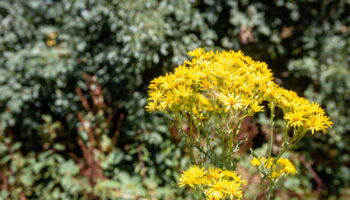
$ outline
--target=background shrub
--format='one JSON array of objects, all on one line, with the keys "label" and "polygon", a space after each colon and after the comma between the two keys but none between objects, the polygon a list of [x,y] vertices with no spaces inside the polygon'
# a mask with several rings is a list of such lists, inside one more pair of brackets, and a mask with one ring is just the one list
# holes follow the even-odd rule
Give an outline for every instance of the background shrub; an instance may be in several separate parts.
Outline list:
[{"label": "background shrub", "polygon": [[[1,198],[8,199],[180,199],[190,196],[177,188],[176,181],[179,172],[189,161],[181,140],[164,116],[144,112],[147,86],[151,79],[169,70],[186,59],[185,52],[200,46],[209,49],[240,49],[248,55],[267,62],[277,78],[276,82],[322,104],[335,124],[329,135],[316,135],[305,138],[299,149],[301,174],[309,188],[302,188],[303,184],[295,184],[289,189],[302,196],[307,190],[326,198],[343,196],[350,187],[350,140],[346,135],[350,132],[349,120],[350,90],[350,64],[349,16],[350,4],[348,0],[330,1],[319,1],[305,0],[297,1],[209,0],[197,1],[179,0],[175,1],[163,0],[134,1],[114,0],[43,0],[19,1],[2,0],[0,4],[0,172]],[[259,133],[254,139],[256,148],[259,138]]]}]

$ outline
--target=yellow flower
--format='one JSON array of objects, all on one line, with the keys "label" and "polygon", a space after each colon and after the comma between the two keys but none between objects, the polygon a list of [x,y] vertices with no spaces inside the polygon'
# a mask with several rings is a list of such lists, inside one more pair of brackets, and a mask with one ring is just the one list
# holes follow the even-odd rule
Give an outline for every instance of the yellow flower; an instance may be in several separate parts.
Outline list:
[{"label": "yellow flower", "polygon": [[146,106],[146,110],[150,112],[157,110],[157,104],[154,102],[149,102]]},{"label": "yellow flower", "polygon": [[220,93],[218,96],[218,98],[226,107],[225,106],[225,111],[228,111],[230,109],[237,110],[243,108],[245,104],[243,103],[241,97],[233,94],[224,94]]},{"label": "yellow flower", "polygon": [[220,179],[216,181],[211,185],[209,186],[212,187],[208,190],[223,192],[221,193],[225,193],[227,189],[227,187],[230,182],[231,181],[227,180],[223,179],[223,180]]},{"label": "yellow flower", "polygon": [[286,113],[284,119],[286,119],[288,123],[289,126],[294,127],[299,127],[304,125],[304,121],[306,120],[304,117],[305,113],[302,111],[296,111],[292,112]]},{"label": "yellow flower", "polygon": [[264,110],[264,107],[258,104],[258,102],[254,102],[254,103],[250,105],[251,109],[254,113],[260,112]]},{"label": "yellow flower", "polygon": [[237,182],[230,181],[227,185],[226,192],[230,198],[231,199],[241,199],[243,197],[241,184]]},{"label": "yellow flower", "polygon": [[204,49],[202,48],[198,48],[194,50],[187,53],[189,55],[194,57],[198,57],[202,55],[204,53]]},{"label": "yellow flower", "polygon": [[247,182],[239,177],[236,172],[228,170],[224,170],[217,168],[209,168],[208,172],[205,169],[195,165],[188,169],[183,172],[179,180],[180,187],[187,185],[191,187],[197,185],[201,186],[197,188],[202,189],[202,191],[208,200],[224,200],[229,199],[231,200],[236,199],[240,199],[243,197],[242,190],[242,185],[245,185]]},{"label": "yellow flower", "polygon": [[255,157],[250,161],[253,166],[260,166],[260,160],[257,158]]},{"label": "yellow flower", "polygon": [[201,58],[205,59],[209,59],[214,56],[214,54],[211,50],[210,52],[205,52],[205,53],[201,55]]},{"label": "yellow flower", "polygon": [[276,162],[275,158],[265,159],[267,158],[255,158],[255,157],[251,160],[251,164],[254,166],[258,166],[260,170],[261,169],[265,171],[269,172],[269,178],[273,179],[277,179],[284,176],[291,175],[295,175],[297,172],[295,167],[292,162],[288,159],[284,158],[279,158]]},{"label": "yellow flower", "polygon": [[175,88],[175,92],[178,96],[183,97],[188,97],[192,95],[192,90],[191,88],[184,85],[179,85]]},{"label": "yellow flower", "polygon": [[246,185],[247,183],[247,181],[246,180],[242,180],[240,176],[239,175],[238,176],[236,172],[229,170],[223,170],[222,173],[224,176],[225,177],[229,179],[231,178],[236,181],[243,185]]},{"label": "yellow flower", "polygon": [[179,180],[179,186],[182,187],[186,185],[189,185],[190,187],[194,187],[194,185],[202,184],[206,182],[207,181],[206,176],[205,176],[207,172],[206,171],[204,168],[200,168],[199,166],[195,165],[183,172]]},{"label": "yellow flower", "polygon": [[172,108],[170,107],[174,104],[178,104],[181,100],[178,92],[174,91],[168,91],[164,96],[164,98],[162,100],[160,105],[161,105],[163,109],[168,108]]},{"label": "yellow flower", "polygon": [[241,199],[243,195],[242,194],[242,188],[240,183],[235,181],[232,181],[224,179],[220,179],[212,184],[208,190],[206,192],[207,196],[207,200],[209,196],[209,199],[214,197],[216,199]]},{"label": "yellow flower", "polygon": [[295,175],[297,172],[295,167],[291,162],[290,160],[282,158],[281,157],[278,161],[278,163],[280,166],[284,166],[283,167],[282,171],[287,174],[290,174]]},{"label": "yellow flower", "polygon": [[162,90],[156,90],[149,93],[150,98],[149,96],[148,100],[157,101],[161,100],[162,97],[164,97],[164,94]]},{"label": "yellow flower", "polygon": [[222,192],[214,190],[207,190],[206,193],[206,200],[219,200],[223,199],[224,195]]},{"label": "yellow flower", "polygon": [[315,114],[317,115],[313,115],[307,120],[306,125],[306,127],[310,130],[313,135],[315,131],[323,131],[321,132],[326,133],[326,129],[329,127],[331,127],[333,123],[330,120],[329,122],[329,117],[319,114]]},{"label": "yellow flower", "polygon": [[207,177],[210,179],[218,179],[222,177],[223,176],[222,171],[221,169],[217,168],[211,168],[208,170]]}]

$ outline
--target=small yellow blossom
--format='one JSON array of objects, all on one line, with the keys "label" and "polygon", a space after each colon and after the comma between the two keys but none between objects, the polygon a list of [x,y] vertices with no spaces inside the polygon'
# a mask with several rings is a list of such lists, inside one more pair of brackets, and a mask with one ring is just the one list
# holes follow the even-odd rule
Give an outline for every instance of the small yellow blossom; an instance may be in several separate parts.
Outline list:
[{"label": "small yellow blossom", "polygon": [[146,106],[146,110],[150,112],[153,111],[157,110],[157,106],[156,102],[149,102]]},{"label": "small yellow blossom", "polygon": [[260,105],[259,104],[258,102],[254,102],[254,103],[250,105],[251,109],[254,113],[260,112],[264,110],[264,107]]},{"label": "small yellow blossom", "polygon": [[251,161],[251,164],[254,166],[260,166],[260,160],[258,158],[254,157]]},{"label": "small yellow blossom", "polygon": [[202,55],[204,53],[204,49],[200,48],[198,48],[194,50],[187,53],[189,55],[194,57],[198,57]]},{"label": "small yellow blossom", "polygon": [[289,126],[294,127],[299,127],[304,125],[304,121],[306,120],[304,117],[305,113],[302,111],[296,111],[292,112],[286,113],[284,119],[286,119],[288,123]]},{"label": "small yellow blossom", "polygon": [[219,200],[223,199],[224,195],[221,191],[214,190],[210,190],[210,189],[206,191],[206,200]]},{"label": "small yellow blossom", "polygon": [[234,171],[226,170],[222,170],[218,168],[209,168],[209,170],[205,170],[205,169],[195,165],[183,172],[179,180],[180,187],[187,185],[191,187],[195,187],[197,185],[201,187],[197,187],[202,190],[208,200],[224,200],[231,199],[229,200],[240,199],[243,197],[242,186],[246,184],[247,182],[241,179]]},{"label": "small yellow blossom", "polygon": [[251,160],[251,164],[254,166],[258,166],[260,170],[261,169],[269,173],[269,178],[273,179],[277,179],[284,176],[291,175],[295,175],[297,172],[295,167],[292,162],[288,159],[284,158],[279,158],[277,161],[273,158],[268,159],[264,158],[255,158],[255,157]]},{"label": "small yellow blossom", "polygon": [[189,185],[190,187],[194,187],[194,185],[202,184],[206,182],[206,176],[205,176],[207,173],[205,169],[200,167],[196,165],[183,172],[179,180],[179,186],[182,187],[186,185]]},{"label": "small yellow blossom", "polygon": [[222,177],[223,175],[222,170],[218,168],[211,168],[208,170],[207,177],[210,179],[218,179]]},{"label": "small yellow blossom", "polygon": [[310,130],[313,135],[315,131],[323,131],[321,132],[326,133],[326,129],[329,127],[331,127],[333,123],[329,120],[329,117],[319,114],[315,114],[317,115],[313,115],[307,120],[306,125],[306,127]]},{"label": "small yellow blossom", "polygon": [[236,110],[243,108],[244,106],[245,105],[240,97],[240,96],[232,94],[222,94],[222,93],[218,95],[218,99],[225,105],[225,110],[227,111],[231,109]]}]

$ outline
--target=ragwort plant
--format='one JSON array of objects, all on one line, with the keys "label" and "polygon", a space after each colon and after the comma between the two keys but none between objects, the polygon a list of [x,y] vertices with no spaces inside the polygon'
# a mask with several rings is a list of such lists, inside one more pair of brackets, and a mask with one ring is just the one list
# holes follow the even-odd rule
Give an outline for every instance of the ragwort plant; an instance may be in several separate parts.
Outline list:
[{"label": "ragwort plant", "polygon": [[[239,150],[239,146],[245,141],[238,138],[240,127],[244,119],[255,114],[266,110],[263,104],[267,104],[270,111],[270,134],[269,147],[265,157],[258,157],[252,152],[251,164],[257,167],[262,177],[260,183],[259,189],[256,193],[255,199],[264,185],[266,185],[267,199],[272,198],[273,192],[278,184],[285,176],[297,174],[297,170],[291,161],[281,156],[286,152],[290,150],[309,132],[313,134],[320,131],[325,133],[332,123],[318,104],[298,96],[295,92],[287,90],[273,82],[273,75],[266,63],[253,60],[241,52],[230,51],[214,52],[199,48],[187,53],[194,58],[175,68],[174,72],[154,79],[149,86],[149,101],[146,107],[147,111],[159,111],[167,114],[173,118],[190,148],[193,166],[183,172],[179,181],[179,186],[190,186],[200,198],[211,200],[243,199],[242,186],[248,183],[235,172],[239,160],[234,154]],[[283,143],[277,155],[272,155],[273,133],[276,107],[283,111],[286,126],[283,136]]]}]

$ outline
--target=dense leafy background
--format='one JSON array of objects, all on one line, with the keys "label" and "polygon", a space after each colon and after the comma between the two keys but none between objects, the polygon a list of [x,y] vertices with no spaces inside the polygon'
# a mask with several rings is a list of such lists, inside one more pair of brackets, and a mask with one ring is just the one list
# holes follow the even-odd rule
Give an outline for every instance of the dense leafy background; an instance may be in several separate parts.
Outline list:
[{"label": "dense leafy background", "polygon": [[[350,90],[350,2],[346,0],[331,1],[303,0],[277,0],[273,1],[233,0],[82,0],[1,0],[0,6],[0,199],[179,199],[190,198],[188,192],[177,188],[176,181],[179,171],[187,166],[189,162],[183,142],[164,115],[145,113],[147,85],[151,79],[170,70],[187,58],[185,52],[198,47],[209,49],[239,49],[255,59],[266,61],[275,73],[276,81],[310,99],[321,103],[331,117],[335,124],[329,135],[316,134],[305,138],[297,150],[297,162],[301,176],[286,182],[288,197],[279,194],[281,198],[344,198],[349,195],[350,177]],[[259,133],[252,142],[259,143]]]}]

